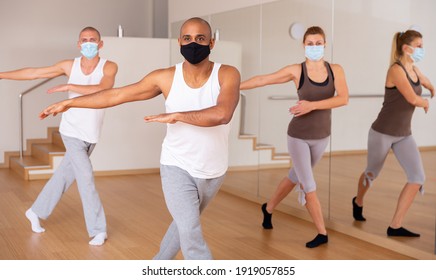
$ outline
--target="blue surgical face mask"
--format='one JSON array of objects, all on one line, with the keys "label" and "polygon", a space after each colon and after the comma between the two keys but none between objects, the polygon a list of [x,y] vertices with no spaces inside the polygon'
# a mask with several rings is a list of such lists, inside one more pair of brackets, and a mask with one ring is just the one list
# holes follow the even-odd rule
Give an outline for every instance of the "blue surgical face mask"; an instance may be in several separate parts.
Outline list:
[{"label": "blue surgical face mask", "polygon": [[91,59],[95,57],[98,53],[98,44],[93,42],[87,42],[82,44],[81,45],[81,51],[82,55],[86,57],[87,59]]},{"label": "blue surgical face mask", "polygon": [[424,48],[420,48],[418,47],[414,48],[410,46],[413,50],[413,53],[410,55],[412,59],[414,62],[418,62],[422,60],[424,58],[425,52]]},{"label": "blue surgical face mask", "polygon": [[305,46],[305,55],[309,60],[314,61],[318,61],[324,57],[324,45],[315,45],[311,46]]}]

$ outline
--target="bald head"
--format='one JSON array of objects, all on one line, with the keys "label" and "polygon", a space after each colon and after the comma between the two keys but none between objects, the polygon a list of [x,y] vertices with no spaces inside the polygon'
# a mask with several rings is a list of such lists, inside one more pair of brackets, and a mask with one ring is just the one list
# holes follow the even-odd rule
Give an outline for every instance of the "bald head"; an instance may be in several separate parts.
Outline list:
[{"label": "bald head", "polygon": [[186,29],[193,26],[198,27],[202,29],[204,29],[205,34],[208,38],[212,38],[212,30],[210,24],[205,20],[201,18],[197,17],[194,17],[189,19],[184,22],[180,29],[180,39],[185,33],[186,35]]}]

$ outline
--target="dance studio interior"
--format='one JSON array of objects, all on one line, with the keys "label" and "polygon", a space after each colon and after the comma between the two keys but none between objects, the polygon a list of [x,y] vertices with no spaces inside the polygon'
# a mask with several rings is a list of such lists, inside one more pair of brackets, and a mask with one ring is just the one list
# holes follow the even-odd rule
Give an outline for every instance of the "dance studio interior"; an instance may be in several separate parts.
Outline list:
[{"label": "dance studio interior", "polygon": [[[0,72],[20,68],[52,65],[59,61],[80,56],[76,38],[84,26],[93,26],[100,31],[104,43],[99,55],[117,63],[118,69],[114,87],[120,87],[137,82],[155,69],[166,68],[183,61],[178,40],[181,26],[188,18],[199,17],[210,23],[215,43],[210,55],[210,60],[237,67],[242,81],[254,76],[273,72],[287,65],[304,62],[303,32],[310,26],[321,26],[326,36],[324,61],[343,66],[349,93],[348,105],[332,109],[329,143],[321,159],[313,169],[318,196],[329,237],[329,243],[313,249],[305,248],[304,243],[317,233],[307,209],[298,202],[298,192],[293,191],[273,210],[274,229],[263,229],[261,205],[268,200],[294,163],[288,152],[286,133],[292,116],[288,109],[298,102],[297,88],[291,82],[241,91],[238,105],[233,115],[229,137],[228,171],[219,192],[200,217],[203,233],[215,260],[431,260],[436,258],[436,101],[425,87],[421,96],[429,100],[428,113],[418,107],[414,110],[411,126],[425,172],[424,192],[416,195],[403,221],[405,228],[421,233],[419,238],[391,237],[386,235],[402,189],[407,180],[406,174],[392,151],[388,154],[382,170],[365,195],[364,222],[353,219],[353,199],[356,195],[359,178],[366,167],[368,132],[383,105],[386,79],[394,34],[412,29],[421,33],[426,57],[415,65],[436,85],[436,2],[432,0],[224,0],[217,1],[191,0],[129,0],[119,1],[16,0],[0,2]],[[106,109],[101,137],[91,156],[96,186],[106,213],[108,239],[103,246],[89,246],[84,222],[80,196],[75,183],[66,192],[48,220],[40,220],[47,232],[33,233],[25,214],[63,158],[65,151],[59,132],[61,114],[40,120],[39,113],[49,105],[67,98],[66,92],[47,94],[48,89],[67,82],[67,77],[22,81],[0,79],[0,260],[150,260],[159,250],[161,240],[172,220],[165,203],[159,170],[161,149],[167,126],[161,123],[145,123],[144,116],[165,113],[165,101],[162,95],[145,101],[127,103]],[[176,259],[184,259],[180,252]]]}]

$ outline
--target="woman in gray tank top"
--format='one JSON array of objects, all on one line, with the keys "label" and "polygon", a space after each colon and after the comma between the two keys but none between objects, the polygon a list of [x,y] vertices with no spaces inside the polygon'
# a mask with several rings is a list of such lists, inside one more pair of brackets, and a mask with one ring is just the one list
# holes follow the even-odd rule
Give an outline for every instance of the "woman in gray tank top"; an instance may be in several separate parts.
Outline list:
[{"label": "woman in gray tank top", "polygon": [[299,100],[296,105],[289,109],[293,116],[288,128],[288,148],[293,164],[287,177],[283,178],[274,194],[267,203],[261,205],[264,218],[262,225],[266,229],[272,229],[271,217],[274,209],[297,185],[296,189],[299,193],[299,200],[307,209],[319,234],[314,239],[306,243],[306,247],[313,248],[328,242],[328,238],[320,203],[316,193],[316,186],[312,169],[321,158],[329,141],[331,125],[331,109],[337,107],[346,105],[348,101],[348,90],[343,69],[340,65],[324,62],[325,32],[319,27],[315,26],[307,29],[303,39],[306,59],[303,63],[290,65],[270,74],[256,76],[241,83],[240,90],[246,90],[273,84],[279,84],[293,81],[297,89]]},{"label": "woman in gray tank top", "polygon": [[358,221],[366,221],[362,214],[364,197],[373,180],[379,175],[387,155],[391,148],[407,175],[407,181],[399,197],[396,210],[387,231],[387,236],[400,236],[417,237],[421,236],[402,227],[404,217],[418,191],[423,192],[423,186],[425,179],[423,167],[419,151],[411,133],[411,120],[415,107],[421,107],[427,112],[429,108],[429,101],[421,97],[422,86],[430,90],[432,98],[434,94],[434,88],[431,83],[419,70],[414,64],[423,58],[422,36],[419,32],[412,30],[395,33],[392,46],[391,66],[388,71],[385,86],[385,95],[382,108],[377,118],[372,125],[368,137],[368,144],[367,167],[360,177],[358,184],[357,196],[352,199],[353,213],[354,219]]}]

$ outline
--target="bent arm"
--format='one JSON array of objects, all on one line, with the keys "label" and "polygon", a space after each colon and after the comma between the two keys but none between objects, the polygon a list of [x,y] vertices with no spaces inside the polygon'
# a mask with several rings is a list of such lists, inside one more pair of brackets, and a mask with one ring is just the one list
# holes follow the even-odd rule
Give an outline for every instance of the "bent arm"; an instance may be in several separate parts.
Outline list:
[{"label": "bent arm", "polygon": [[48,93],[59,92],[72,91],[84,95],[95,93],[103,90],[112,88],[115,82],[115,77],[118,70],[118,65],[113,62],[107,61],[104,67],[103,72],[103,76],[99,84],[93,85],[88,85],[66,84],[57,86],[52,88],[47,91]]},{"label": "bent arm", "polygon": [[246,90],[261,87],[268,85],[285,83],[295,79],[297,75],[296,76],[297,69],[297,65],[289,65],[273,73],[262,75],[255,76],[245,81],[241,82],[240,87],[241,90]]},{"label": "bent arm", "polygon": [[390,69],[388,73],[388,80],[392,82],[393,84],[400,92],[403,95],[407,102],[414,106],[419,107],[428,108],[428,100],[421,97],[417,95],[410,84],[405,72],[399,66],[393,65]]},{"label": "bent arm", "polygon": [[416,73],[417,73],[422,85],[423,86],[430,91],[431,97],[432,98],[433,98],[435,94],[435,90],[434,87],[429,79],[416,67],[415,68]]},{"label": "bent arm", "polygon": [[72,68],[67,66],[72,65],[72,60],[65,60],[55,64],[51,66],[43,67],[31,67],[5,72],[0,72],[0,79],[21,80],[30,80],[46,78],[52,78],[63,75],[68,75],[67,69]]},{"label": "bent arm", "polygon": [[348,88],[345,77],[345,74],[342,67],[336,64],[331,65],[335,78],[334,83],[335,87],[336,95],[330,98],[318,101],[310,101],[304,100],[298,101],[296,105],[290,108],[289,111],[296,116],[300,116],[308,113],[314,110],[321,110],[330,109],[346,105],[348,104],[349,97],[349,93]]},{"label": "bent arm", "polygon": [[348,88],[345,77],[345,74],[342,67],[339,65],[336,64],[332,65],[331,64],[335,79],[334,83],[335,87],[336,95],[328,99],[312,102],[311,102],[313,106],[314,110],[330,109],[342,106],[347,105],[349,100],[349,93]]},{"label": "bent arm", "polygon": [[231,120],[235,109],[238,103],[239,99],[240,73],[236,68],[226,65],[222,65],[219,72],[220,90],[216,105],[202,110],[182,112],[178,112],[145,117],[144,120],[148,122],[156,122],[171,123],[182,122],[203,127],[210,127],[229,123]]}]

